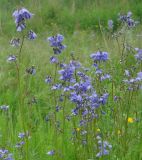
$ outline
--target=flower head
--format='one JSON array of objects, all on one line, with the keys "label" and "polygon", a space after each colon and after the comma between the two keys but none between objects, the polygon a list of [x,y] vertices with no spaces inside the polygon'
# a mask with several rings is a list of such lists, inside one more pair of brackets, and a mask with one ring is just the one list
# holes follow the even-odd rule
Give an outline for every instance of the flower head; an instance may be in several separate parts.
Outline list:
[{"label": "flower head", "polygon": [[27,10],[28,9],[22,8],[21,9],[15,10],[12,15],[14,17],[17,31],[21,32],[22,30],[26,28],[25,20],[33,18],[31,17],[34,15]]},{"label": "flower head", "polygon": [[8,62],[15,62],[17,59],[15,55],[9,55],[9,57],[7,59]]},{"label": "flower head", "polygon": [[134,119],[130,117],[129,116],[127,120],[129,124],[130,123],[133,123],[134,121]]},{"label": "flower head", "polygon": [[37,38],[37,34],[31,30],[28,32],[28,38],[29,40],[33,40]]},{"label": "flower head", "polygon": [[1,107],[0,105],[0,110],[6,111],[10,108],[9,107],[8,105],[2,105]]},{"label": "flower head", "polygon": [[64,39],[64,37],[62,35],[58,34],[55,36],[50,37],[47,39],[50,43],[50,46],[53,47],[54,54],[58,54],[62,53],[62,52],[66,47],[66,46],[62,44],[62,42]]},{"label": "flower head", "polygon": [[55,151],[53,150],[51,150],[47,152],[47,155],[53,156],[55,153]]},{"label": "flower head", "polygon": [[138,52],[137,53],[135,56],[136,60],[138,61],[142,61],[142,49],[136,48],[134,49]]},{"label": "flower head", "polygon": [[93,62],[100,61],[98,62],[103,61],[107,61],[108,59],[108,53],[106,52],[99,51],[95,53],[93,53],[89,56],[95,61]]}]

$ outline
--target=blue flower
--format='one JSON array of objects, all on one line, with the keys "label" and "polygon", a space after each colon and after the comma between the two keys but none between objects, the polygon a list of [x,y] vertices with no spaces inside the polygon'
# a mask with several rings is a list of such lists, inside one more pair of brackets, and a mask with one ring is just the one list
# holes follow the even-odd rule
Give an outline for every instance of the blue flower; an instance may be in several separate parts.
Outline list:
[{"label": "blue flower", "polygon": [[21,138],[25,138],[26,134],[24,133],[19,133],[18,137]]},{"label": "blue flower", "polygon": [[77,103],[81,103],[83,99],[82,99],[81,95],[77,95],[77,93],[76,92],[72,92],[70,98],[71,101]]},{"label": "blue flower", "polygon": [[135,56],[136,60],[141,61],[142,61],[142,49],[136,48],[134,49],[138,52],[137,53]]},{"label": "blue flower", "polygon": [[66,46],[62,44],[62,42],[64,39],[64,37],[62,35],[58,34],[55,36],[50,37],[47,39],[50,43],[50,46],[53,47],[54,54],[61,54],[62,52],[66,47]]},{"label": "blue flower", "polygon": [[33,14],[28,11],[28,10],[24,8],[20,8],[22,9],[15,10],[12,15],[14,17],[16,25],[17,31],[21,32],[22,30],[26,28],[25,21],[27,19],[31,19],[33,15]]},{"label": "blue flower", "polygon": [[107,61],[108,59],[108,53],[106,52],[99,51],[95,53],[93,53],[89,56],[95,61],[93,62],[100,61],[98,62],[103,61]]},{"label": "blue flower", "polygon": [[0,159],[5,160],[14,160],[12,156],[14,156],[10,153],[9,152],[9,151],[5,149],[0,149]]},{"label": "blue flower", "polygon": [[47,152],[48,155],[53,156],[55,153],[55,151],[53,150],[51,150]]},{"label": "blue flower", "polygon": [[53,90],[57,90],[61,89],[62,85],[60,84],[57,84],[53,85],[51,89]]},{"label": "blue flower", "polygon": [[2,105],[1,107],[0,105],[0,110],[6,111],[10,108],[9,107],[8,105]]},{"label": "blue flower", "polygon": [[15,62],[17,59],[15,55],[9,55],[9,57],[7,59],[8,62]]},{"label": "blue flower", "polygon": [[37,37],[36,33],[31,30],[28,32],[28,39],[33,40],[37,38]]},{"label": "blue flower", "polygon": [[96,157],[101,157],[105,155],[108,155],[110,151],[108,151],[112,149],[112,145],[110,145],[107,141],[103,141],[101,137],[99,135],[97,138],[98,142],[98,145],[99,151],[96,155]]},{"label": "blue flower", "polygon": [[20,46],[20,39],[18,38],[14,38],[10,41],[10,45],[14,47],[16,47]]},{"label": "blue flower", "polygon": [[126,24],[129,28],[135,27],[139,22],[132,19],[132,12],[129,11],[127,14],[128,15],[123,15],[119,14],[119,19],[122,23]]},{"label": "blue flower", "polygon": [[51,76],[46,76],[45,81],[45,83],[51,83],[52,81],[52,80]]},{"label": "blue flower", "polygon": [[107,79],[109,79],[110,81],[111,77],[109,74],[106,74],[102,76],[101,75],[100,80],[103,81]]},{"label": "blue flower", "polygon": [[50,56],[50,62],[53,63],[58,63],[58,61],[57,57],[52,56],[51,58]]},{"label": "blue flower", "polygon": [[113,29],[113,20],[108,20],[108,27],[109,29]]},{"label": "blue flower", "polygon": [[26,143],[23,141],[20,142],[15,145],[16,148],[20,148],[24,146],[23,145]]},{"label": "blue flower", "polygon": [[36,74],[36,70],[35,66],[31,66],[31,67],[26,69],[26,71],[28,74],[35,75]]}]

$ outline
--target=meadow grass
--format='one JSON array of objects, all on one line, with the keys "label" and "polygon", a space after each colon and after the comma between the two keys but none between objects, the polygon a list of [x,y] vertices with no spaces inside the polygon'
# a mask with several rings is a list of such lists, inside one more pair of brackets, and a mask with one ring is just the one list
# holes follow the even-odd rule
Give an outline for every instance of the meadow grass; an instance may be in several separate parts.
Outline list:
[{"label": "meadow grass", "polygon": [[[93,160],[98,159],[123,160],[142,160],[141,150],[142,146],[142,139],[141,104],[142,92],[136,88],[133,90],[128,90],[129,85],[125,84],[123,80],[136,77],[138,72],[142,70],[141,65],[136,60],[134,56],[137,53],[134,48],[141,48],[141,35],[140,28],[132,30],[127,30],[120,36],[112,37],[112,33],[107,31],[103,27],[98,25],[101,32],[87,31],[83,31],[78,28],[71,35],[56,26],[54,26],[52,31],[39,32],[37,39],[33,41],[25,39],[20,53],[20,48],[14,48],[9,45],[9,42],[12,37],[21,37],[21,33],[15,33],[13,28],[12,34],[4,35],[0,38],[0,85],[0,106],[5,105],[10,105],[8,110],[0,109],[0,149],[8,149],[13,155],[14,159],[19,160],[40,160],[53,159],[58,160],[62,159],[67,160]],[[79,122],[83,119],[82,114],[82,109],[79,110],[79,114],[76,116],[72,114],[76,104],[70,101],[69,92],[65,93],[61,90],[50,90],[55,83],[61,83],[64,87],[70,83],[66,82],[62,83],[58,70],[62,70],[59,65],[50,63],[50,57],[53,56],[53,51],[46,38],[61,32],[65,38],[63,42],[68,47],[58,57],[61,63],[69,64],[71,60],[80,62],[86,68],[91,69],[85,73],[81,67],[81,71],[91,78],[92,88],[94,87],[99,97],[108,92],[109,96],[106,104],[101,106],[95,110],[95,117],[92,121],[88,121],[87,125],[80,126]],[[99,51],[107,51],[109,54],[109,61],[97,63],[103,72],[111,74],[111,79],[100,82],[100,75],[95,74],[96,70],[90,57],[90,54]],[[113,146],[108,155],[97,158],[96,155],[99,151],[98,136],[102,139],[101,143],[106,142]],[[11,54],[17,55],[17,62],[7,62],[7,57]],[[36,70],[35,76],[26,72],[31,66],[35,66]],[[53,80],[51,84],[44,83],[47,75],[51,76]],[[80,83],[80,80],[75,71],[74,76],[77,82]],[[125,75],[125,70],[130,70],[130,77]],[[24,133],[25,138],[18,138],[19,133]],[[64,93],[63,102],[58,99]],[[66,116],[71,116],[71,120],[67,120]],[[58,112],[56,106],[61,106]],[[24,145],[18,144],[24,140]],[[90,116],[84,118],[89,120]],[[33,18],[32,23],[36,23]],[[90,94],[90,89],[86,94]],[[83,131],[88,131],[83,135]],[[53,150],[53,154],[48,152]]]}]

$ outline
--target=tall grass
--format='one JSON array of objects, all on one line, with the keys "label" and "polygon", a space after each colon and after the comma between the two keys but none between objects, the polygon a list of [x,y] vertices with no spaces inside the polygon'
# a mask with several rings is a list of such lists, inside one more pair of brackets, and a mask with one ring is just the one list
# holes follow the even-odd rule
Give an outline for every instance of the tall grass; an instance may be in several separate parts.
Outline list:
[{"label": "tall grass", "polygon": [[[139,30],[127,30],[120,36],[112,37],[112,34],[106,31],[104,26],[98,25],[98,21],[92,25],[97,25],[101,32],[100,33],[89,30],[85,31],[79,31],[88,27],[87,22],[91,26],[93,22],[87,16],[92,14],[85,10],[90,5],[97,6],[92,15],[97,17],[101,22],[108,19],[112,15],[111,10],[106,14],[105,10],[99,12],[99,7],[103,10],[117,1],[105,3],[98,1],[74,1],[48,1],[49,7],[45,1],[36,1],[30,1],[20,2],[37,14],[27,26],[34,28],[32,29],[38,32],[38,38],[33,41],[25,39],[20,52],[20,48],[14,48],[9,45],[9,37],[21,37],[21,33],[16,33],[13,19],[9,18],[11,11],[19,1],[13,1],[13,5],[10,1],[1,1],[1,8],[3,8],[1,16],[1,30],[3,34],[0,38],[0,101],[0,105],[9,105],[9,110],[0,110],[0,149],[8,149],[16,160],[40,160],[53,159],[58,160],[62,159],[67,160],[80,160],[99,159],[95,156],[99,151],[98,136],[101,136],[101,143],[106,141],[113,146],[109,154],[100,157],[100,159],[140,160],[142,159],[141,149],[142,145],[142,141],[141,100],[142,94],[141,90],[129,90],[127,85],[122,81],[128,78],[125,74],[125,70],[130,70],[130,75],[129,79],[136,77],[137,73],[141,71],[141,64],[137,63],[135,58],[136,52],[134,48],[141,48],[141,36]],[[61,90],[50,90],[55,83],[61,83],[64,87],[71,83],[60,81],[60,76],[57,70],[61,70],[60,65],[50,63],[50,57],[53,56],[53,51],[46,39],[48,37],[54,35],[59,32],[65,33],[65,40],[62,42],[68,46],[58,57],[60,62],[68,64],[72,61],[79,61],[84,67],[90,70],[85,72],[81,67],[81,71],[91,78],[93,87],[99,96],[107,92],[110,94],[106,104],[101,106],[95,110],[95,119],[92,121],[88,121],[87,125],[80,126],[78,121],[82,120],[82,108],[76,117],[72,112],[76,105],[70,99],[70,91],[65,93]],[[109,61],[97,63],[104,73],[108,73],[112,76],[110,80],[100,81],[100,76],[95,73],[97,71],[93,65],[93,61],[90,58],[90,54],[99,51],[107,51],[109,54]],[[6,61],[9,54],[16,54],[18,61],[9,63]],[[29,74],[26,70],[35,65],[36,71],[35,75]],[[47,75],[52,77],[52,84],[45,83],[45,79]],[[80,83],[80,79],[77,75],[77,68],[73,74],[77,82]],[[123,4],[128,4],[128,1],[118,2],[118,8]],[[25,138],[18,138],[20,132],[25,133]],[[17,147],[22,140],[25,144],[21,147]],[[59,100],[64,93],[63,102]],[[49,151],[53,151],[53,155],[49,155]],[[56,106],[61,106],[58,112]],[[71,12],[67,11],[72,5]],[[73,21],[78,18],[81,18],[76,22]],[[86,94],[91,94],[91,89]],[[90,116],[84,117],[89,120]],[[47,6],[47,11],[51,11],[46,13],[46,4]],[[66,119],[70,116],[71,120]],[[50,25],[52,20],[54,24]],[[73,34],[67,34],[73,31]],[[78,26],[72,27],[73,24]],[[20,53],[20,61],[19,58],[19,51]],[[8,11],[5,10],[6,6]]]},{"label": "tall grass", "polygon": [[128,11],[132,11],[137,18],[141,21],[142,14],[141,7],[142,3],[140,0],[134,1],[127,1],[129,0],[119,1],[119,2],[115,0],[113,1],[107,0],[86,0],[88,1],[80,0],[67,0],[69,1],[63,0],[53,0],[55,1],[47,0],[48,1],[43,0],[27,1],[29,0],[21,1],[15,1],[17,0],[10,1],[6,0],[2,0],[0,3],[0,33],[11,35],[14,31],[14,24],[12,20],[11,15],[12,12],[15,8],[24,6],[30,10],[34,13],[36,18],[33,20],[32,24],[36,32],[41,33],[48,30],[56,30],[56,28],[67,31],[71,33],[76,29],[81,30],[97,30],[99,29],[98,24],[100,20],[102,25],[107,28],[107,23],[108,19],[113,19],[115,23],[115,29],[117,29],[119,25],[117,22],[117,15],[119,12],[124,13]]}]

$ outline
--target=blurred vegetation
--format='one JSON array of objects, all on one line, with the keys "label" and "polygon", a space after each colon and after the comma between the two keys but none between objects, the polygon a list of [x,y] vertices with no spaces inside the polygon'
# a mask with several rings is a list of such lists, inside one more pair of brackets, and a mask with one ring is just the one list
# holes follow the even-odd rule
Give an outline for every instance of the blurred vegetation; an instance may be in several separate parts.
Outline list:
[{"label": "blurred vegetation", "polygon": [[35,18],[33,20],[31,25],[35,27],[33,28],[35,32],[40,33],[49,30],[53,30],[57,31],[60,30],[70,32],[72,33],[75,30],[98,30],[99,26],[98,24],[101,23],[104,27],[106,26],[107,28],[107,23],[108,19],[112,19],[114,21],[115,25],[115,29],[117,29],[117,17],[118,13],[125,13],[129,11],[132,11],[135,17],[140,21],[141,21],[142,17],[142,0],[106,0],[1,0],[0,3],[0,33],[7,34],[11,34],[16,31],[15,30],[15,25],[11,15],[14,10],[20,7],[24,7],[28,9],[30,11],[35,14]]}]

